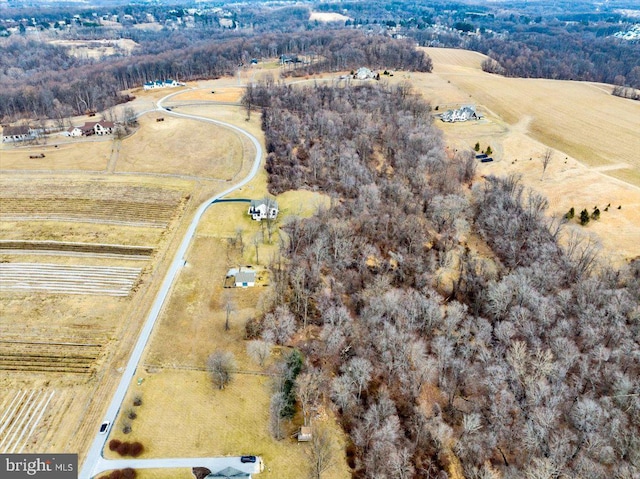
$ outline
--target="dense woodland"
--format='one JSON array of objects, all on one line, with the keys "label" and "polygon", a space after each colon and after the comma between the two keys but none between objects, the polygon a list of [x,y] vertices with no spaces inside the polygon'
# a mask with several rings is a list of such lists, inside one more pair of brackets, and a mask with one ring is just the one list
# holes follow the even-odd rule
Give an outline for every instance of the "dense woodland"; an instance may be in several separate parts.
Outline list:
[{"label": "dense woodland", "polygon": [[271,265],[274,288],[273,309],[260,321],[250,323],[249,335],[300,348],[306,359],[296,389],[303,411],[312,411],[321,403],[332,405],[350,439],[346,454],[355,478],[444,478],[459,466],[467,479],[506,478],[637,479],[640,461],[640,265],[637,261],[624,270],[612,270],[598,259],[596,246],[545,215],[547,199],[524,189],[517,177],[476,179],[473,154],[445,155],[440,135],[433,125],[429,109],[406,85],[390,87],[377,83],[339,88],[323,86],[294,88],[270,82],[250,89],[251,103],[261,109],[268,154],[269,189],[273,194],[302,187],[331,194],[332,206],[307,219],[292,218],[285,226],[281,254]]},{"label": "dense woodland", "polygon": [[[35,41],[19,38],[11,39],[0,46],[0,58],[7,58],[6,65],[0,75],[0,79],[6,87],[0,91],[0,119],[15,119],[23,115],[34,117],[62,118],[83,113],[88,110],[103,110],[128,99],[120,91],[137,87],[152,79],[176,78],[182,81],[215,78],[225,75],[234,75],[237,69],[249,64],[252,58],[273,58],[285,54],[304,54],[306,62],[291,65],[282,73],[289,74],[356,69],[364,65],[377,69],[409,69],[417,71],[431,71],[431,59],[416,50],[409,40],[397,40],[382,36],[366,36],[360,31],[339,30],[334,32],[321,31],[298,34],[271,34],[247,36],[235,35],[227,40],[198,42],[195,46],[179,45],[161,53],[148,54],[114,59],[98,63],[82,62],[66,55],[63,49],[50,45],[45,48],[47,55],[41,56],[40,46]],[[52,72],[49,58],[53,58],[57,67]]]}]

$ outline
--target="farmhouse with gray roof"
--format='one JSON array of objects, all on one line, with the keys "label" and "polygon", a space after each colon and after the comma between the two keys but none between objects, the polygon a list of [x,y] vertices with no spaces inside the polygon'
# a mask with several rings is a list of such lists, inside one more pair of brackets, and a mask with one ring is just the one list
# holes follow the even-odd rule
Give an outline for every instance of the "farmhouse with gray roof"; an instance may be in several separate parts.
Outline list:
[{"label": "farmhouse with gray roof", "polygon": [[476,111],[475,107],[472,105],[467,105],[457,109],[452,109],[447,111],[441,115],[441,120],[444,122],[462,122],[472,120],[477,120],[482,117]]},{"label": "farmhouse with gray roof", "polygon": [[251,200],[250,206],[248,212],[248,213],[252,218],[253,220],[260,221],[263,219],[275,219],[277,216],[279,211],[277,202],[275,200],[268,198],[260,200]]}]

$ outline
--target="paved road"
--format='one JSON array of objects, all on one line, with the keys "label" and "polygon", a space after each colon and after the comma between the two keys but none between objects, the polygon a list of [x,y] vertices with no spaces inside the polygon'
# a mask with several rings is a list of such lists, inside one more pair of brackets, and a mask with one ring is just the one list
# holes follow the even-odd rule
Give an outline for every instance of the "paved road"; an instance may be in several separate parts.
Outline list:
[{"label": "paved road", "polygon": [[[175,112],[171,112],[163,108],[162,104],[171,97],[182,92],[176,92],[161,99],[158,103],[158,109],[169,115],[203,121],[231,129],[247,137],[254,145],[256,152],[252,168],[248,175],[238,183],[221,193],[205,201],[198,209],[181,243],[167,272],[130,357],[120,382],[104,417],[103,421],[110,421],[112,427],[134,376],[139,362],[161,310],[176,277],[185,263],[185,255],[200,221],[207,208],[217,200],[223,197],[246,184],[255,177],[263,157],[263,150],[258,140],[252,135],[239,127],[216,120]],[[98,434],[98,425],[96,425],[96,436],[90,448],[79,475],[79,479],[89,479],[102,471],[115,468],[120,461],[112,461],[102,458],[102,452],[109,434]],[[177,459],[161,460],[162,466],[148,466],[151,467],[176,467],[168,464],[175,464]],[[127,467],[133,467],[130,463],[139,461],[127,460]],[[234,458],[218,458],[217,461],[226,461]],[[190,459],[179,459],[181,461]],[[239,459],[235,459],[239,464]]]}]

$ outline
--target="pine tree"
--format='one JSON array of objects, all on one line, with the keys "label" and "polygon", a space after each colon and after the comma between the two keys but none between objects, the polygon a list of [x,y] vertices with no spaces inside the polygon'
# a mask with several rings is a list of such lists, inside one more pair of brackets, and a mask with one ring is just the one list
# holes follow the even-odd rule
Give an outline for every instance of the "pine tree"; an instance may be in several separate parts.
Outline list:
[{"label": "pine tree", "polygon": [[580,223],[581,225],[585,225],[589,222],[590,218],[589,212],[585,209],[583,209],[580,214]]}]

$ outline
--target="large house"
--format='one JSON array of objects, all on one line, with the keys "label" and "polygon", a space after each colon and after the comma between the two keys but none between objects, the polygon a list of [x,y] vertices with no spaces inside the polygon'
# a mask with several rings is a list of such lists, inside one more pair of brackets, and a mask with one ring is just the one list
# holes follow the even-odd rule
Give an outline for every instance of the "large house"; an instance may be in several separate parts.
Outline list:
[{"label": "large house", "polygon": [[460,122],[472,120],[479,120],[481,117],[481,115],[477,113],[475,107],[471,105],[461,107],[460,109],[452,109],[447,111],[441,115],[441,120],[444,122]]},{"label": "large house", "polygon": [[253,220],[260,221],[263,219],[275,219],[279,213],[277,201],[267,198],[262,200],[251,200],[250,206],[248,212],[249,215],[251,216]]},{"label": "large house", "polygon": [[35,138],[35,133],[29,126],[25,125],[19,126],[5,126],[3,129],[3,142],[16,142],[28,140]]},{"label": "large house", "polygon": [[185,85],[185,83],[179,82],[175,80],[171,79],[163,80],[158,80],[146,82],[143,86],[143,89],[146,90],[162,88],[172,88]]},{"label": "large house", "polygon": [[114,122],[104,121],[99,121],[97,122],[87,122],[82,126],[78,126],[69,128],[66,133],[68,137],[69,136],[77,137],[82,136],[101,135],[112,134],[115,127]]}]

